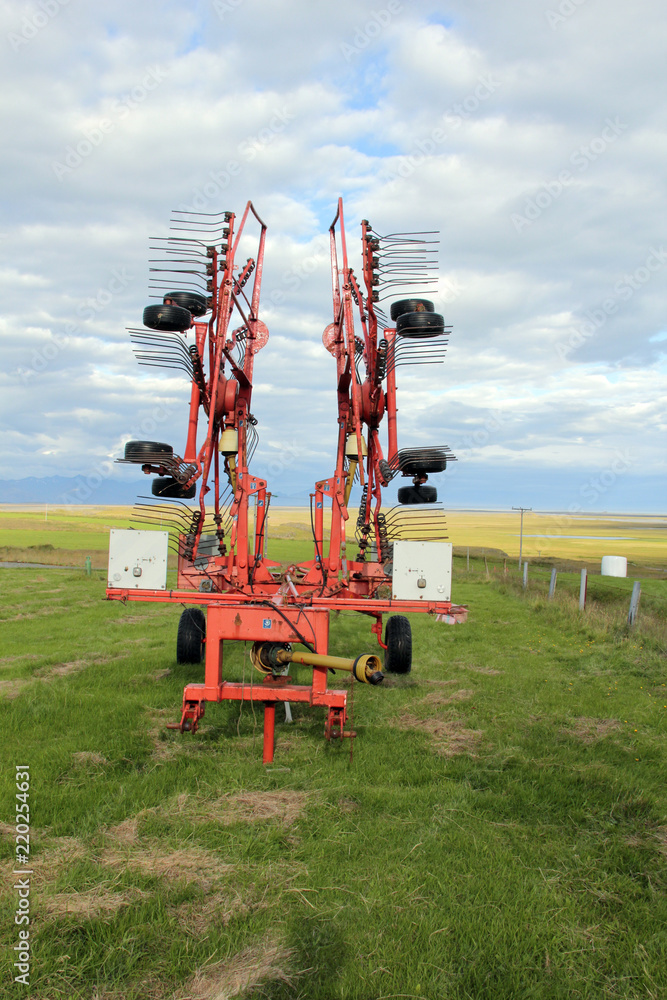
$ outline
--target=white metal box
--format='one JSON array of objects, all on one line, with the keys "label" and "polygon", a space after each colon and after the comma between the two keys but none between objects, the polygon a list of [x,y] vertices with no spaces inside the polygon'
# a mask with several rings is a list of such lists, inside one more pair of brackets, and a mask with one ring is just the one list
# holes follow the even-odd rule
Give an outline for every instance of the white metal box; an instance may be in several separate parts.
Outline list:
[{"label": "white metal box", "polygon": [[452,543],[411,541],[406,540],[393,542],[392,599],[418,601],[447,601],[451,599]]},{"label": "white metal box", "polygon": [[108,583],[109,588],[153,590],[165,590],[166,586],[169,533],[165,531],[158,531],[111,529],[110,533]]}]

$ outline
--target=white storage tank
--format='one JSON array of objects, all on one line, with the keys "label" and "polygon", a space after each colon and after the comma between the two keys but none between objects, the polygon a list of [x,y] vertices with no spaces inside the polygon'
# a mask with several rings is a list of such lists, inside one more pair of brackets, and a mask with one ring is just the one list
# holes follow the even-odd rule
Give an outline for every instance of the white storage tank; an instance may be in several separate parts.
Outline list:
[{"label": "white storage tank", "polygon": [[615,577],[627,577],[627,557],[612,555],[608,555],[601,558],[601,575]]}]

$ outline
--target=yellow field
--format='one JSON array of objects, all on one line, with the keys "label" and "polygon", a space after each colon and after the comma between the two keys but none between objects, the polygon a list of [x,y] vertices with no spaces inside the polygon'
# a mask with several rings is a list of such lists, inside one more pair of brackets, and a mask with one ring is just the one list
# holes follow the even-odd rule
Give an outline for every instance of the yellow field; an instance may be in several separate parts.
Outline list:
[{"label": "yellow field", "polygon": [[[523,556],[528,559],[555,558],[594,563],[604,555],[622,555],[638,565],[667,568],[667,517],[636,515],[611,515],[605,516],[548,514],[529,512],[524,517]],[[103,553],[107,550],[109,527],[129,527],[132,507],[35,508],[3,505],[0,509],[0,559],[19,559],[18,553],[43,545],[74,553]],[[518,558],[520,516],[514,512],[447,511],[448,539],[458,548],[498,550],[513,559]],[[310,516],[307,508],[271,507],[268,538],[304,540],[310,537]],[[348,538],[353,539],[355,518],[352,512],[348,526]],[[34,551],[30,558],[35,561],[51,561],[55,558],[41,559]]]},{"label": "yellow field", "polygon": [[[667,568],[667,517],[627,515],[612,515],[606,516],[531,513],[524,514],[523,554],[525,558],[558,558],[579,561],[595,561],[606,555],[626,556],[628,560],[643,565]],[[482,513],[453,511],[447,513],[450,541],[457,546],[491,547],[505,551],[509,557],[519,557],[520,514],[513,512],[486,512]]]}]

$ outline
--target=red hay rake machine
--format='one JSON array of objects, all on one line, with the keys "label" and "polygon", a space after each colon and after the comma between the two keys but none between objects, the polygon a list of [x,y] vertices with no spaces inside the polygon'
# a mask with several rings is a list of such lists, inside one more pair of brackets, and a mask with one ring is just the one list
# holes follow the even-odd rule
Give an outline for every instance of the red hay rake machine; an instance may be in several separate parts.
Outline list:
[{"label": "red hay rake machine", "polygon": [[[208,702],[253,700],[264,704],[264,763],[273,761],[276,703],[302,702],[326,708],[326,739],[349,738],[347,690],[327,687],[329,671],[347,671],[362,684],[379,685],[386,671],[406,674],[411,668],[412,644],[408,612],[425,612],[446,623],[464,622],[467,609],[451,604],[451,545],[444,541],[444,515],[428,475],[442,472],[454,457],[446,446],[398,449],[395,371],[402,364],[442,363],[449,330],[428,299],[405,298],[391,305],[391,324],[379,305],[384,297],[418,293],[435,282],[435,241],[430,233],[379,235],[362,220],[362,282],[349,265],[341,200],[330,230],[334,321],[323,331],[323,345],[335,360],[338,413],[337,453],[332,475],[317,482],[310,498],[313,559],[287,566],[266,557],[267,516],[271,497],[267,482],[249,469],[259,439],[251,407],[255,356],[268,342],[269,332],[259,315],[266,227],[249,201],[239,224],[231,211],[215,215],[174,213],[171,236],[155,243],[161,258],[151,261],[151,289],[162,301],[143,310],[144,329],[130,332],[139,363],[182,370],[191,383],[188,426],[183,458],[162,442],[128,441],[122,462],[138,465],[153,478],[151,495],[135,506],[135,520],[154,529],[111,532],[107,598],[114,600],[186,604],[178,625],[177,658],[180,663],[205,663],[203,683],[186,684],[180,720],[173,728],[195,733]],[[371,628],[386,657],[368,653],[347,659],[328,655],[330,612],[353,610],[374,619]],[[252,642],[251,661],[264,678],[257,685],[230,681],[223,678],[223,647],[228,642]],[[361,487],[355,534],[357,553],[348,558],[348,503],[355,478]],[[252,217],[260,228],[256,256],[237,265],[236,253]],[[398,505],[384,513],[381,493],[399,473],[409,481],[398,490]],[[312,684],[295,684],[286,673],[290,663],[312,666]],[[170,545],[178,554],[177,588],[167,591],[167,558]],[[325,536],[325,504],[331,521],[328,542]],[[379,436],[384,423],[387,433],[385,451]],[[382,621],[389,614],[383,640]]]}]

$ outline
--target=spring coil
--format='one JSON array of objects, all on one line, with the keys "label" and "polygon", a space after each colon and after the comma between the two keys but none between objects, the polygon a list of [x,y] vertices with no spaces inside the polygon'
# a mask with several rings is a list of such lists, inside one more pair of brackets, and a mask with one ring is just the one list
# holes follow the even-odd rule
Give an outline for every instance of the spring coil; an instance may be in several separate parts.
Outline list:
[{"label": "spring coil", "polygon": [[236,282],[234,292],[235,294],[243,288],[247,282],[253,272],[255,268],[255,263],[250,257],[247,261],[246,265],[248,269],[241,279],[242,280]]},{"label": "spring coil", "polygon": [[391,560],[391,544],[387,536],[387,532],[386,519],[384,514],[380,513],[377,516],[377,525],[380,544],[380,562],[383,564]]},{"label": "spring coil", "polygon": [[378,346],[376,368],[376,380],[378,384],[382,382],[386,376],[387,364],[387,354],[388,344],[386,339],[382,339]]},{"label": "spring coil", "polygon": [[361,529],[365,526],[366,520],[366,508],[368,492],[368,484],[366,483],[362,489],[362,493],[357,520],[357,528]]},{"label": "spring coil", "polygon": [[194,510],[192,513],[192,519],[190,527],[185,539],[185,544],[183,550],[183,556],[187,561],[192,561],[194,553],[194,547],[198,526],[202,516],[201,510]]},{"label": "spring coil", "polygon": [[197,348],[194,344],[189,347],[189,353],[192,361],[193,379],[199,390],[202,398],[206,397],[206,381],[200,356]]}]

